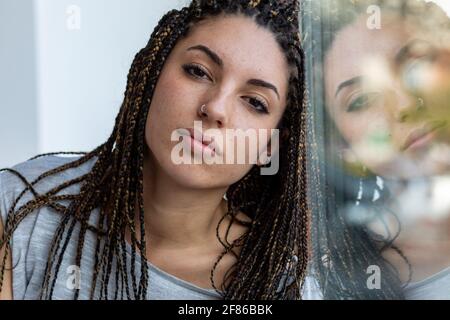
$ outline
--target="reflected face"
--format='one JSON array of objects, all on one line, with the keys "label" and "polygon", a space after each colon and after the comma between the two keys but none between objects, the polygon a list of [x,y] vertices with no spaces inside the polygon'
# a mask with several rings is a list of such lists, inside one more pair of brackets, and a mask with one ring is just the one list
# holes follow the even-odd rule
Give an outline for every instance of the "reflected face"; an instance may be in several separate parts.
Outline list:
[{"label": "reflected face", "polygon": [[394,178],[408,178],[438,174],[450,170],[450,157],[448,124],[449,120],[450,66],[448,42],[444,42],[432,32],[428,32],[419,29],[418,25],[393,16],[384,18],[382,29],[372,30],[366,27],[366,16],[362,16],[352,24],[340,31],[327,55],[325,63],[325,86],[328,111],[343,137],[350,147],[344,154],[344,161],[357,162],[365,166],[377,175]]},{"label": "reflected face", "polygon": [[[286,107],[290,71],[285,56],[273,35],[269,30],[259,26],[248,17],[233,15],[217,17],[199,22],[191,29],[187,37],[180,39],[166,61],[157,83],[146,123],[146,141],[150,151],[150,162],[180,184],[194,188],[203,188],[226,187],[240,180],[251,168],[254,164],[175,164],[171,157],[172,151],[179,141],[171,141],[172,133],[180,129],[194,129],[194,121],[202,121],[202,130],[217,129],[225,137],[225,130],[265,130],[276,129]],[[206,115],[198,110],[206,103]],[[222,156],[226,159],[226,150],[221,150]],[[271,137],[267,136],[266,145]]]}]

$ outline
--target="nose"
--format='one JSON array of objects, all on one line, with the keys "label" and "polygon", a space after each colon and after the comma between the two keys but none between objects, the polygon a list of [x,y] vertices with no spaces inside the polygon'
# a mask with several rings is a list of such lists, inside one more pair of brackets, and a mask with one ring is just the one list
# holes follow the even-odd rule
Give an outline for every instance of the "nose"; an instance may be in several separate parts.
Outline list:
[{"label": "nose", "polygon": [[229,100],[225,95],[217,94],[202,104],[203,108],[199,107],[198,111],[198,115],[203,122],[208,122],[210,128],[221,128],[226,127],[229,120],[229,106],[231,102]]},{"label": "nose", "polygon": [[393,102],[393,111],[395,120],[399,122],[404,122],[421,111],[425,107],[424,100],[420,97],[415,96],[412,94],[401,88],[394,88],[394,94],[395,98]]}]

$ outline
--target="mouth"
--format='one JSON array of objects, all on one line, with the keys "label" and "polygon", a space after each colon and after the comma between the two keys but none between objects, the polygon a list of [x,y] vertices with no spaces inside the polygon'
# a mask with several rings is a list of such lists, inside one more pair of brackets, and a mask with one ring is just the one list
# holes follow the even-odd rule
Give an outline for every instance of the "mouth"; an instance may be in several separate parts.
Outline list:
[{"label": "mouth", "polygon": [[208,151],[212,152],[212,156],[219,152],[218,148],[214,142],[214,138],[212,137],[208,137],[204,135],[200,132],[192,128],[188,128],[186,129],[189,133],[189,137],[191,138],[191,145],[192,149],[196,148],[197,146],[203,152],[208,150]]},{"label": "mouth", "polygon": [[437,122],[428,123],[422,128],[414,130],[408,137],[402,149],[403,151],[408,150],[414,150],[419,149],[427,145],[433,141],[436,135],[436,131],[446,125],[446,121],[435,121]]}]

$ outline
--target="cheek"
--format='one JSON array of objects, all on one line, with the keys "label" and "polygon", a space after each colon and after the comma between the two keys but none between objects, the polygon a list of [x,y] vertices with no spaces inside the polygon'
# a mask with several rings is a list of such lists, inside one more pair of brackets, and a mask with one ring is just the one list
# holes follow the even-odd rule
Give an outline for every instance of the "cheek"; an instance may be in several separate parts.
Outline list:
[{"label": "cheek", "polygon": [[171,68],[163,71],[157,83],[153,97],[150,110],[159,116],[164,117],[182,112],[185,109],[182,104],[186,101],[187,96],[186,89],[183,85],[183,81]]},{"label": "cheek", "polygon": [[380,135],[390,135],[388,122],[384,114],[380,114],[379,112],[369,111],[343,115],[337,120],[338,129],[346,140],[348,142],[352,144],[368,143],[373,138],[380,137]]},{"label": "cheek", "polygon": [[335,120],[337,126],[341,134],[346,141],[351,144],[358,142],[364,134],[365,128],[366,123],[365,122],[364,117],[358,116],[354,116],[347,114],[340,114]]},{"label": "cheek", "polygon": [[[266,116],[261,116],[261,118],[255,117],[251,118],[247,118],[246,121],[241,121],[241,119],[238,119],[235,124],[236,124],[235,128],[240,129],[244,131],[248,131],[253,133],[256,139],[254,146],[253,150],[258,154],[265,151],[268,144],[272,139],[281,138],[281,132],[277,126],[281,115],[271,115],[271,118],[262,119]],[[249,155],[250,148],[246,148],[247,155]],[[279,134],[274,136],[275,131]],[[279,141],[272,141],[275,143],[279,143]]]},{"label": "cheek", "polygon": [[173,69],[164,69],[160,76],[155,89],[147,119],[146,126],[146,136],[148,145],[152,140],[165,141],[170,141],[172,131],[177,129],[183,122],[181,121],[192,118],[192,111],[190,111],[187,90],[185,83]]}]

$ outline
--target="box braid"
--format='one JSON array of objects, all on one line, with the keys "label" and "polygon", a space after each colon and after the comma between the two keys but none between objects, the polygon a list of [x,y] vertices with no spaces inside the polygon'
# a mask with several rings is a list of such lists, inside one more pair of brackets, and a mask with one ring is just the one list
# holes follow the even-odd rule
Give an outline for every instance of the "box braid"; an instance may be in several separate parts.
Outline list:
[{"label": "box braid", "polygon": [[[173,10],[164,15],[154,30],[147,45],[135,57],[128,76],[124,100],[117,116],[112,134],[105,143],[74,161],[44,173],[30,183],[18,172],[9,170],[23,181],[26,187],[10,208],[0,246],[8,248],[4,260],[9,251],[9,242],[15,229],[26,216],[39,208],[48,207],[63,215],[51,245],[42,286],[41,299],[51,299],[66,248],[79,224],[75,265],[81,266],[85,237],[88,230],[96,235],[96,246],[92,285],[90,291],[90,299],[108,299],[112,272],[115,266],[114,299],[146,299],[149,284],[144,221],[143,192],[143,166],[146,149],[144,134],[147,116],[156,84],[166,59],[179,39],[186,36],[193,25],[200,20],[219,15],[244,14],[271,31],[285,54],[291,69],[287,107],[279,126],[286,134],[282,136],[279,172],[273,176],[263,176],[259,174],[259,168],[255,165],[247,175],[228,189],[226,196],[228,200],[228,211],[217,227],[217,236],[224,248],[223,254],[219,256],[211,272],[211,284],[216,288],[213,277],[217,264],[226,253],[232,253],[239,259],[228,272],[221,291],[224,299],[300,299],[308,259],[308,212],[306,203],[305,148],[306,144],[304,94],[303,56],[298,29],[299,3],[295,0],[273,0],[209,1],[193,0],[190,5],[180,10]],[[48,177],[83,164],[96,157],[95,165],[86,175],[66,182],[43,194],[39,194],[35,189],[36,183]],[[229,231],[233,222],[248,225],[248,232],[232,243],[227,241]],[[125,232],[128,228],[131,235],[131,264],[127,264]],[[218,234],[219,226],[227,217],[232,217],[224,240]],[[57,195],[61,191],[80,182],[81,186],[79,194]],[[27,191],[31,191],[35,198],[19,208],[15,207]],[[88,222],[94,209],[99,209],[99,218],[93,226]],[[245,212],[251,219],[250,223],[240,221],[236,216],[239,211]],[[140,277],[136,276],[135,263],[140,258]],[[136,203],[140,211],[136,220],[134,211]],[[6,266],[3,262],[0,276],[2,280]],[[66,207],[58,202],[63,200],[70,200]],[[74,291],[74,300],[79,298],[79,290]],[[242,250],[238,257],[235,251],[238,246]],[[135,232],[138,223],[140,232]]]}]

